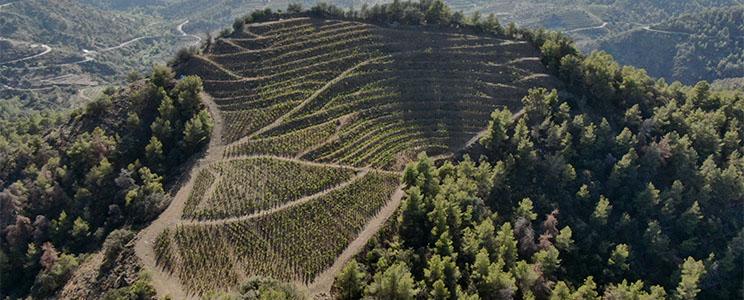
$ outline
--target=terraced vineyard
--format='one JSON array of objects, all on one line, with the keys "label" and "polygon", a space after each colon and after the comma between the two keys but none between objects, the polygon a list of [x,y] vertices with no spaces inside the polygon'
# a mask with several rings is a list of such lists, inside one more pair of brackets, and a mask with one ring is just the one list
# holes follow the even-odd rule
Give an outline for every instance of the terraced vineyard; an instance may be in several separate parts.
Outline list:
[{"label": "terraced vineyard", "polygon": [[197,176],[195,188],[187,202],[184,212],[184,217],[199,219],[217,219],[240,216],[275,207],[299,199],[305,195],[311,195],[340,184],[351,179],[356,171],[345,168],[330,168],[321,166],[305,165],[300,163],[269,158],[252,158],[222,162],[201,171]]},{"label": "terraced vineyard", "polygon": [[279,22],[249,26],[245,32],[217,42],[210,52],[192,61],[189,69],[205,78],[206,89],[213,96],[225,121],[230,124],[225,133],[226,140],[234,143],[225,150],[228,156],[264,153],[353,166],[397,169],[420,150],[435,155],[453,152],[484,127],[491,111],[506,104],[518,111],[519,100],[528,87],[550,84],[550,78],[543,74],[543,69],[532,46],[526,43],[495,38],[451,33],[423,32],[384,28],[362,23],[298,18]]},{"label": "terraced vineyard", "polygon": [[177,280],[189,294],[196,295],[214,289],[231,289],[251,275],[269,276],[307,286],[312,293],[328,291],[334,272],[359,250],[397,208],[403,195],[397,181],[403,166],[421,151],[445,157],[459,151],[486,127],[492,110],[505,106],[517,113],[529,87],[553,85],[554,79],[545,74],[536,49],[526,42],[452,32],[382,27],[358,22],[307,18],[296,18],[246,25],[245,30],[215,41],[210,48],[179,66],[181,73],[202,76],[211,111],[215,114],[218,145],[210,145],[208,158],[192,172],[191,180],[170,204],[179,220],[158,220],[144,233],[159,269]]}]

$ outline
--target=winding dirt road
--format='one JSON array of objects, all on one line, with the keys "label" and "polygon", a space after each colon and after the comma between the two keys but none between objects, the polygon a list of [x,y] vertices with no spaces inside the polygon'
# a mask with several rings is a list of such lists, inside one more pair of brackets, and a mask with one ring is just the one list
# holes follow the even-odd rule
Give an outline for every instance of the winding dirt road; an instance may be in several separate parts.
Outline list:
[{"label": "winding dirt road", "polygon": [[641,28],[646,31],[660,33],[666,34],[679,35],[690,36],[693,34],[682,32],[669,31],[653,29],[652,30],[651,25],[645,25],[647,26],[642,26]]},{"label": "winding dirt road", "polygon": [[190,22],[190,20],[186,20],[186,21],[178,25],[176,29],[180,34],[183,37],[192,37],[196,39],[193,43],[194,44],[199,44],[202,40],[202,38],[201,37],[197,35],[191,34],[186,33],[183,29],[183,25],[184,26]]},{"label": "winding dirt road", "polygon": [[[49,46],[45,44],[37,44],[29,43],[32,48],[36,48],[41,47],[45,49],[40,53],[26,57],[9,61],[1,62],[0,61],[0,65],[9,64],[11,64],[28,60],[38,58],[45,55],[49,54],[52,50],[52,47]],[[6,38],[0,37],[0,40],[4,40],[6,41],[13,42],[28,43],[26,42],[17,41]]]},{"label": "winding dirt road", "polygon": [[174,226],[179,222],[186,202],[194,184],[196,174],[211,163],[221,160],[223,151],[222,136],[224,124],[216,104],[208,95],[203,93],[202,97],[214,120],[214,125],[209,145],[203,158],[197,161],[189,173],[186,183],[177,192],[166,210],[154,221],[147,227],[138,233],[135,245],[135,254],[142,260],[143,266],[152,276],[152,283],[160,297],[168,295],[174,299],[195,299],[194,295],[188,295],[178,279],[158,267],[156,263],[156,258],[153,247],[155,241],[159,234],[167,228]]},{"label": "winding dirt road", "polygon": [[597,26],[586,27],[578,28],[566,31],[565,32],[567,33],[571,33],[589,30],[598,29],[602,29],[607,27],[608,23],[609,22],[603,22],[601,25]]}]

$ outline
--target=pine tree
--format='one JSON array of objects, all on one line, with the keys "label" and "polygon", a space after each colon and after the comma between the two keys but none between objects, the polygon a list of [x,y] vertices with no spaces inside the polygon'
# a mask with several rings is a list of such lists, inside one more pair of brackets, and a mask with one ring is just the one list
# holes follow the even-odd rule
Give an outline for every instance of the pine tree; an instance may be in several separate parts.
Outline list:
[{"label": "pine tree", "polygon": [[178,81],[178,82],[172,91],[173,95],[177,98],[179,110],[182,118],[187,119],[196,114],[201,104],[201,99],[200,94],[203,90],[203,86],[201,78],[197,76],[187,76]]},{"label": "pine tree", "polygon": [[630,253],[630,249],[628,245],[624,244],[618,244],[613,250],[607,262],[608,266],[610,267],[607,271],[607,275],[613,276],[617,278],[622,278],[625,272],[629,270],[629,265],[628,261]]},{"label": "pine tree", "polygon": [[515,218],[523,217],[528,220],[533,221],[537,219],[537,214],[533,210],[533,201],[529,198],[525,198],[520,201],[518,205],[515,209],[515,214],[514,212]]},{"label": "pine tree", "polygon": [[518,254],[518,249],[517,242],[514,236],[514,232],[512,228],[511,223],[505,222],[501,227],[496,237],[497,249],[493,258],[493,259],[500,258],[504,260],[506,266],[511,267],[516,262]]},{"label": "pine tree", "polygon": [[398,300],[412,300],[418,292],[415,286],[414,280],[407,266],[404,263],[400,262],[394,264],[381,273],[376,274],[373,282],[367,289],[366,294],[374,299],[387,300],[385,299]]},{"label": "pine tree", "polygon": [[480,144],[493,153],[498,156],[507,151],[506,142],[509,138],[508,131],[513,122],[513,116],[511,111],[507,107],[500,110],[496,110],[491,113],[491,119],[488,126],[487,134],[480,139]]},{"label": "pine tree", "polygon": [[359,264],[353,258],[342,270],[337,276],[336,279],[335,284],[338,290],[338,299],[350,300],[355,299],[362,299],[365,284],[364,280],[366,275],[360,268]]},{"label": "pine tree", "polygon": [[421,193],[419,188],[415,186],[408,188],[406,194],[406,198],[402,206],[402,212],[400,217],[400,233],[403,244],[411,248],[415,249],[426,246],[429,234],[426,229],[429,227]]},{"label": "pine tree", "polygon": [[560,266],[561,260],[559,257],[559,251],[555,247],[551,246],[547,249],[538,251],[533,256],[533,260],[535,264],[538,264],[544,275],[549,276],[553,275],[557,271],[559,266]]},{"label": "pine tree", "polygon": [[691,300],[696,298],[697,295],[700,291],[699,283],[702,277],[706,272],[705,267],[702,261],[696,261],[693,257],[688,257],[682,265],[681,276],[680,281],[676,289],[676,293],[675,295],[677,299]]},{"label": "pine tree", "polygon": [[430,293],[430,298],[428,299],[437,300],[446,300],[450,299],[450,293],[446,287],[442,279],[438,280],[432,285],[432,289]]},{"label": "pine tree", "polygon": [[202,110],[187,122],[184,127],[183,140],[187,150],[193,150],[203,145],[208,141],[213,125],[214,125],[211,118],[206,110]]},{"label": "pine tree", "polygon": [[592,219],[596,222],[601,225],[606,225],[610,214],[612,210],[612,206],[607,198],[600,194],[600,198],[598,202],[592,215]]},{"label": "pine tree", "polygon": [[599,295],[597,291],[597,286],[594,281],[592,276],[590,276],[585,279],[583,284],[572,294],[572,299],[583,300],[596,300],[600,299]]},{"label": "pine tree", "polygon": [[556,236],[555,240],[555,244],[558,249],[562,251],[569,251],[573,249],[574,242],[572,238],[572,231],[570,227],[566,226],[560,230],[560,233]]},{"label": "pine tree", "polygon": [[562,281],[558,281],[553,288],[551,293],[550,300],[573,300],[570,288],[566,285],[566,283]]},{"label": "pine tree", "polygon": [[149,165],[159,170],[162,166],[164,159],[163,145],[160,140],[156,136],[152,136],[149,143],[145,148],[145,156],[147,161]]}]

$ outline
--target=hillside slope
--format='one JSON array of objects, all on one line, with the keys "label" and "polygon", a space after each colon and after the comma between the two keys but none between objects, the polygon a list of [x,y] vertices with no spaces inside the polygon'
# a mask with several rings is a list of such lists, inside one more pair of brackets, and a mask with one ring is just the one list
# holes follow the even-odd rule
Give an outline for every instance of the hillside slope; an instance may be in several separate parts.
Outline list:
[{"label": "hillside slope", "polygon": [[299,17],[249,24],[239,31],[216,41],[208,50],[178,66],[181,73],[199,75],[204,79],[205,91],[213,98],[217,119],[224,119],[220,145],[211,145],[208,158],[197,168],[164,215],[142,233],[137,252],[162,281],[155,280],[161,294],[180,290],[173,285],[181,285],[188,294],[200,294],[213,289],[232,289],[252,275],[263,275],[307,286],[313,294],[328,293],[334,272],[363,247],[400,203],[399,172],[421,150],[444,158],[458,151],[487,127],[491,111],[502,106],[518,111],[529,87],[556,85],[540,62],[537,49],[525,42],[430,27],[388,28],[360,22]]},{"label": "hillside slope", "polygon": [[62,0],[26,0],[9,2],[0,7],[0,50],[0,94],[0,99],[9,99],[16,96],[22,98],[28,109],[37,110],[49,108],[60,110],[77,106],[78,102],[90,102],[92,88],[122,82],[129,73],[134,71],[142,73],[151,68],[154,63],[163,61],[181,47],[194,44],[194,38],[176,30],[180,20],[163,20],[139,11],[116,11],[98,8],[78,1]]},{"label": "hillside slope", "polygon": [[718,79],[744,77],[744,55],[741,50],[744,46],[744,5],[708,10],[671,19],[654,26],[649,26],[610,37],[600,43],[600,48],[613,54],[620,63],[644,67],[653,76],[676,80],[689,84],[702,80],[712,81]]}]

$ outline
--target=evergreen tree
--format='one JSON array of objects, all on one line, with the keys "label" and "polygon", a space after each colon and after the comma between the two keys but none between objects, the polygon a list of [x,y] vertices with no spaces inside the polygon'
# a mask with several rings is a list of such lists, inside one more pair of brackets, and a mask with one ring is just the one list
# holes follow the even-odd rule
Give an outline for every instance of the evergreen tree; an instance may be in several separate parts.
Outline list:
[{"label": "evergreen tree", "polygon": [[676,289],[676,293],[675,295],[677,299],[683,299],[688,300],[695,299],[700,290],[699,283],[702,277],[706,272],[705,267],[702,261],[697,261],[691,257],[687,257],[682,265],[681,276],[680,281]]},{"label": "evergreen tree", "polygon": [[405,245],[414,249],[426,246],[429,234],[425,228],[429,228],[425,209],[421,193],[419,188],[414,186],[407,189],[406,194],[406,198],[403,203],[400,219],[400,232],[402,241]]},{"label": "evergreen tree", "polygon": [[368,286],[366,294],[374,299],[409,300],[414,299],[418,292],[415,286],[413,278],[407,266],[403,263],[395,263],[389,267],[382,273],[376,274],[374,280],[370,286]]},{"label": "evergreen tree", "polygon": [[480,143],[495,154],[498,154],[506,152],[506,141],[509,139],[507,130],[513,122],[513,116],[511,112],[507,107],[503,109],[499,110],[498,109],[491,113],[491,119],[488,126],[487,133],[480,139]]},{"label": "evergreen tree", "polygon": [[352,259],[342,270],[336,277],[335,285],[338,290],[337,298],[347,300],[358,299],[362,298],[365,286],[365,274],[360,267],[356,260]]}]

